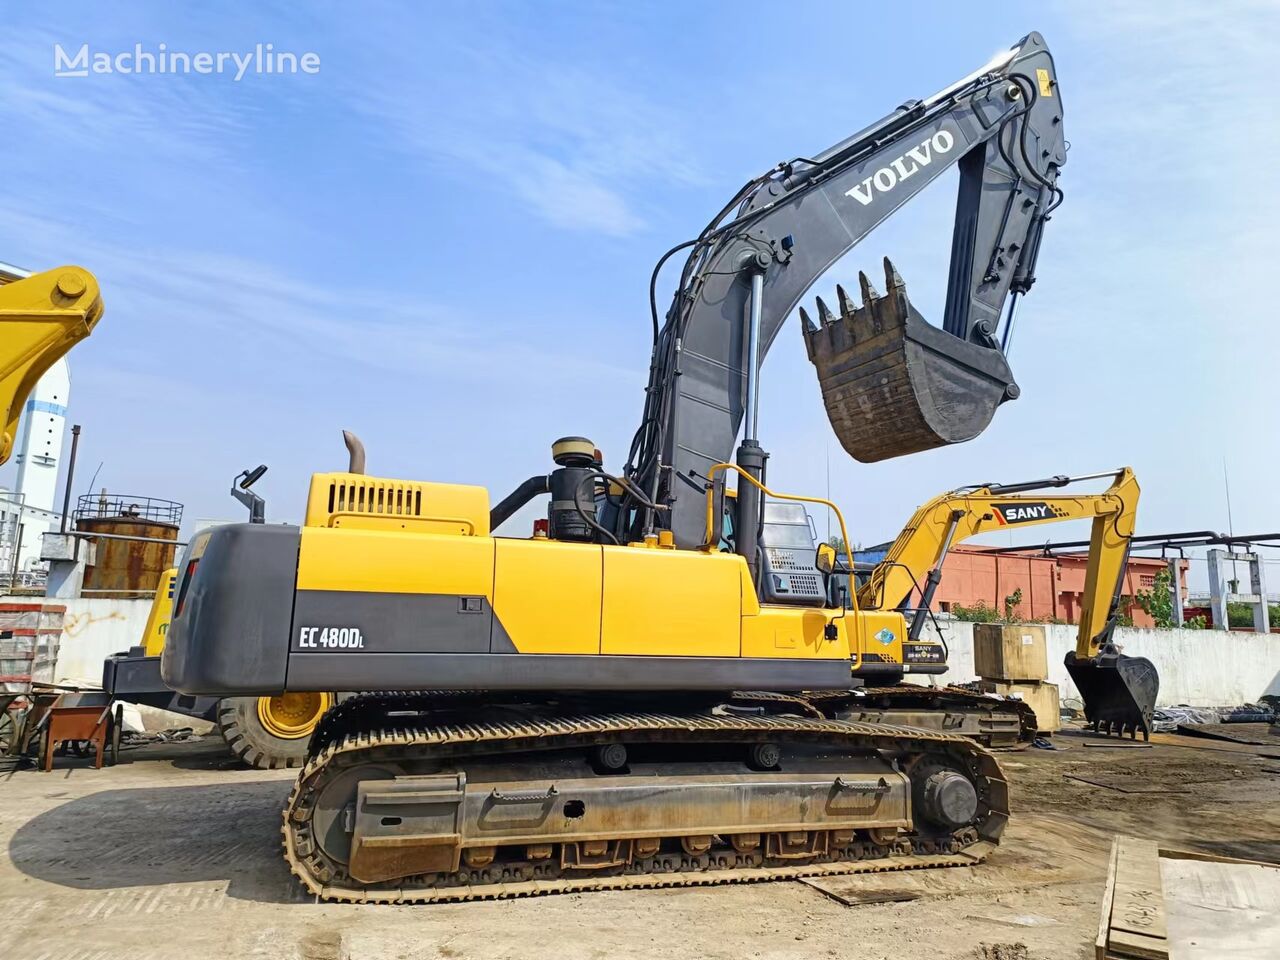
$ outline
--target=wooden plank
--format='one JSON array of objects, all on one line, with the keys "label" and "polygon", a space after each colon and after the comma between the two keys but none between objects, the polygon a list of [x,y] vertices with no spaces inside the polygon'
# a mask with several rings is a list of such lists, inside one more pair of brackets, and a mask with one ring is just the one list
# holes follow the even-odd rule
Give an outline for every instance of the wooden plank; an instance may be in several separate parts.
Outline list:
[{"label": "wooden plank", "polygon": [[1178,859],[1162,857],[1162,872],[1171,942],[1181,960],[1254,960],[1275,955],[1280,939],[1280,915],[1274,907],[1280,900],[1280,866],[1213,859]]},{"label": "wooden plank", "polygon": [[1108,860],[1108,872],[1101,903],[1101,911],[1098,932],[1095,941],[1095,960],[1107,960],[1108,933],[1110,928],[1110,920],[1113,903],[1117,859],[1120,839],[1118,834],[1113,840]]},{"label": "wooden plank", "polygon": [[800,877],[799,882],[811,887],[845,906],[854,906],[895,902],[907,902],[920,899],[922,895],[919,891],[903,889],[860,889],[850,886],[839,886],[823,883],[823,878],[812,878]]},{"label": "wooden plank", "polygon": [[1137,957],[1143,960],[1165,960],[1168,956],[1168,937],[1165,919],[1158,846],[1155,842],[1120,836],[1117,841],[1114,890],[1108,935],[1109,953]]}]

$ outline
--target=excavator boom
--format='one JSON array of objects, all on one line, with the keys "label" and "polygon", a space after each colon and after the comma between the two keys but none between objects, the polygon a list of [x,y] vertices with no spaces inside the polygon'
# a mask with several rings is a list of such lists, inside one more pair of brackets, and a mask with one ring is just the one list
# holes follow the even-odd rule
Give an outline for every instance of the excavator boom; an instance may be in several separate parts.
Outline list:
[{"label": "excavator boom", "polygon": [[[918,509],[857,594],[860,609],[911,609],[917,593],[911,639],[917,638],[941,577],[942,564],[951,546],[974,536],[1008,528],[1081,519],[1092,520],[1090,547],[1075,650],[1068,654],[1065,664],[1084,701],[1087,719],[1099,729],[1149,733],[1159,678],[1149,659],[1121,655],[1112,642],[1140,489],[1131,469],[1126,467],[1113,473],[1048,479],[1008,485],[989,484],[941,494]],[[1113,478],[1110,486],[1099,494],[1055,495],[1040,492],[1106,476]]]},{"label": "excavator boom", "polygon": [[9,459],[16,441],[19,417],[39,378],[77,343],[90,334],[104,310],[97,282],[93,275],[79,267],[67,266],[32,275],[18,269],[0,265],[0,431],[0,465]]},{"label": "excavator boom", "polygon": [[[702,534],[702,495],[709,468],[729,459],[744,419],[747,439],[754,439],[757,370],[787,317],[829,267],[945,171],[956,167],[959,181],[945,312],[941,326],[933,327],[910,308],[901,279],[887,264],[889,295],[881,299],[863,277],[863,303],[857,307],[841,292],[840,318],[819,302],[820,327],[807,320],[805,336],[833,427],[847,452],[867,463],[973,438],[985,428],[999,404],[1019,394],[1005,358],[1011,319],[999,330],[1005,299],[1030,290],[1044,225],[1061,198],[1056,177],[1066,158],[1060,93],[1052,58],[1041,36],[1033,32],[983,68],[929,98],[910,101],[869,127],[819,154],[786,162],[746,184],[696,239],[673,248],[655,269],[651,288],[654,346],[644,412],[625,471],[630,487],[618,513],[617,538],[638,539],[656,529],[670,529],[678,547],[697,547]],[[660,325],[656,303],[657,275],[668,257],[689,250],[670,309]]]}]

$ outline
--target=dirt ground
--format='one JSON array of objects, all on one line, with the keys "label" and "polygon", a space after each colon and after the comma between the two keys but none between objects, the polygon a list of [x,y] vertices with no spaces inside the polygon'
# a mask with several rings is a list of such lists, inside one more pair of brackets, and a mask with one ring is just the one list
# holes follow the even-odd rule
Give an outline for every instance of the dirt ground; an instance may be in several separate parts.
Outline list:
[{"label": "dirt ground", "polygon": [[279,813],[292,776],[234,768],[219,741],[140,747],[116,768],[96,772],[68,759],[48,775],[29,770],[0,773],[0,956],[38,960],[191,960],[255,957],[307,960],[363,958],[788,958],[1030,960],[1091,957],[1110,838],[1116,831],[1225,855],[1280,862],[1280,758],[1280,750],[1195,740],[1141,747],[1085,747],[1081,734],[1058,735],[1059,752],[1032,750],[1000,755],[1014,791],[1014,819],[998,852],[978,867],[712,888],[595,893],[499,902],[409,907],[327,905],[309,902],[294,885],[279,857]]}]

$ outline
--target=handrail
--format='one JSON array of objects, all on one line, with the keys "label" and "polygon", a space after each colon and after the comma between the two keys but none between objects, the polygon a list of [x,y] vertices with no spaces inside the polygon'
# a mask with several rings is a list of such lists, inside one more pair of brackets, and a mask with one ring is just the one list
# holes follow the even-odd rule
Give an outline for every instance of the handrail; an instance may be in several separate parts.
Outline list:
[{"label": "handrail", "polygon": [[[846,526],[841,509],[832,501],[824,498],[790,494],[779,493],[769,489],[738,465],[726,461],[712,466],[708,472],[708,479],[713,481],[716,473],[721,470],[732,469],[769,497],[824,505],[833,510],[839,523],[841,535],[847,550],[851,549]],[[704,547],[711,548],[720,538],[712,539],[714,528],[714,482],[706,489],[706,540]]]}]

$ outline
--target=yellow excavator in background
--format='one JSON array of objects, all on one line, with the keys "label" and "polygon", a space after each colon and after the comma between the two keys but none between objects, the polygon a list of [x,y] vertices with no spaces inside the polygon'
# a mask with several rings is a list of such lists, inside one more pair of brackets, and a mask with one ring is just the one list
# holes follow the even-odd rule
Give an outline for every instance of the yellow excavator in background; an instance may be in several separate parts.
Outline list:
[{"label": "yellow excavator in background", "polygon": [[[1091,521],[1088,562],[1078,624],[1077,645],[1064,664],[1084,701],[1087,720],[1096,731],[1149,735],[1159,679],[1153,663],[1142,657],[1121,657],[1112,644],[1140,491],[1132,469],[1126,469],[1073,477],[1061,476],[1019,483],[978,485],[943,494],[920,506],[856,592],[859,610],[896,610],[910,617],[899,656],[891,645],[884,655],[903,668],[883,670],[895,681],[906,673],[935,672],[930,665],[940,662],[946,667],[945,647],[922,636],[950,547],[978,535],[1019,527],[1086,519]],[[859,718],[937,727],[940,719],[929,713],[905,713],[913,698],[934,711],[946,711],[941,728],[965,733],[990,746],[1008,746],[1012,737],[1024,742],[1036,732],[1024,722],[1035,719],[1007,704],[974,702],[952,688],[911,692],[909,687],[897,686],[885,690],[867,689],[861,693],[877,701],[882,709],[864,712]],[[1096,494],[1040,493],[1099,479],[1111,479],[1108,489]],[[853,671],[872,686],[875,667],[866,663]],[[1096,680],[1100,659],[1114,675],[1111,682]],[[1014,711],[1023,722],[1016,730],[1008,724]]]},{"label": "yellow excavator in background", "polygon": [[90,335],[103,313],[103,305],[97,281],[92,274],[80,267],[66,266],[35,274],[0,263],[0,439],[0,464],[7,462],[13,452],[19,420],[29,397],[40,377],[77,343]]}]

